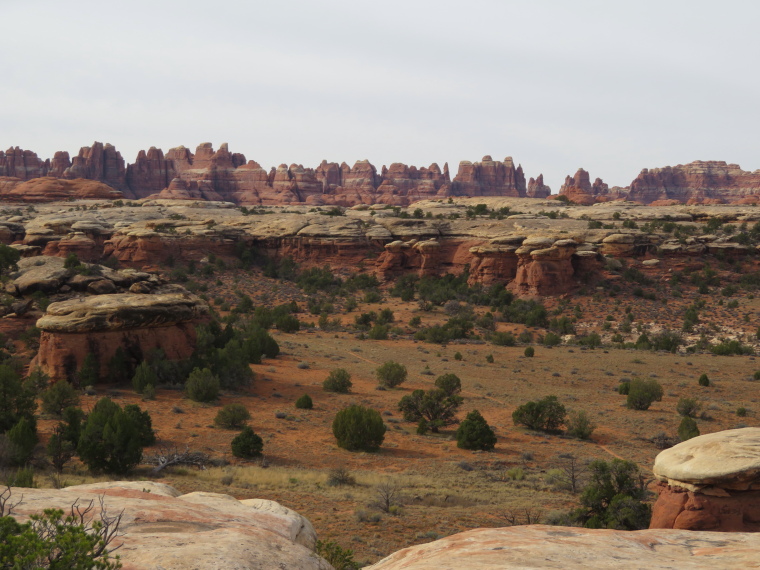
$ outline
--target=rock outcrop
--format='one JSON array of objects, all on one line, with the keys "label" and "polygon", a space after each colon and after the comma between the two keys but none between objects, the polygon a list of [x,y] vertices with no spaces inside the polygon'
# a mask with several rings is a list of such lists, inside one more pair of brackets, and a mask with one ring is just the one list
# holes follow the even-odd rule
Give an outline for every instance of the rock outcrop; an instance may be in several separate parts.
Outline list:
[{"label": "rock outcrop", "polygon": [[[41,330],[40,347],[34,362],[54,380],[71,379],[89,353],[93,354],[100,367],[101,376],[107,375],[109,362],[120,347],[130,362],[137,364],[153,351],[160,348],[169,360],[182,360],[190,357],[195,347],[195,325],[206,316],[207,307],[200,299],[180,289],[176,292],[159,292],[155,294],[116,293],[90,296],[52,303],[43,317],[38,320],[37,327]],[[95,283],[89,283],[88,289],[92,289]]]},{"label": "rock outcrop", "polygon": [[737,164],[728,164],[723,161],[697,161],[684,165],[651,169],[643,169],[632,182],[628,194],[628,199],[646,204],[663,200],[675,200],[681,203],[718,203],[727,202],[756,203],[760,202],[760,170],[752,172],[742,170]]},{"label": "rock outcrop", "polygon": [[535,179],[531,177],[528,182],[526,196],[532,198],[547,198],[551,193],[551,188],[547,185],[544,184],[543,174],[541,174]]},{"label": "rock outcrop", "polygon": [[48,508],[57,508],[67,512],[75,501],[85,505],[94,500],[95,509],[92,514],[97,518],[100,508],[98,497],[102,497],[108,513],[113,515],[123,511],[119,535],[110,546],[122,545],[117,552],[125,570],[139,570],[147,568],[162,568],[166,570],[206,569],[287,568],[310,570],[329,570],[333,567],[314,553],[317,536],[311,523],[301,515],[273,501],[261,499],[238,500],[228,495],[203,492],[195,492],[183,495],[168,485],[147,481],[131,482],[108,482],[68,487],[59,490],[47,489],[12,488],[12,496],[23,500],[13,509],[13,516],[21,521]]},{"label": "rock outcrop", "polygon": [[598,202],[608,201],[611,198],[608,196],[609,188],[600,178],[596,178],[593,184],[590,181],[590,177],[588,172],[581,168],[577,171],[573,177],[567,176],[564,183],[560,189],[559,195],[567,197],[568,200],[576,204],[585,205],[591,205]]},{"label": "rock outcrop", "polygon": [[481,162],[462,161],[459,165],[459,170],[452,183],[452,190],[455,195],[462,196],[500,196],[525,197],[527,192],[525,177],[521,166],[515,167],[512,157],[506,157],[503,162],[494,161],[491,156],[484,156]]},{"label": "rock outcrop", "polygon": [[653,471],[659,482],[657,488],[659,495],[654,507],[650,528],[655,529],[665,528],[731,532],[760,532],[760,428],[742,428],[713,433],[690,439],[660,453],[656,458]]},{"label": "rock outcrop", "polygon": [[79,178],[70,180],[46,176],[29,180],[15,185],[8,191],[0,193],[0,197],[10,200],[37,203],[41,202],[60,201],[75,199],[90,200],[97,199],[114,200],[122,197],[122,192],[107,184],[98,181]]},{"label": "rock outcrop", "polygon": [[685,569],[748,568],[757,566],[757,557],[760,550],[760,535],[748,534],[717,535],[709,532],[699,532],[651,530],[635,531],[595,530],[570,527],[533,525],[505,528],[491,528],[470,530],[428,543],[403,549],[370,566],[365,570],[433,570],[463,568],[470,570],[543,568],[562,569],[570,568],[605,569]]},{"label": "rock outcrop", "polygon": [[574,279],[575,269],[572,259],[578,245],[573,239],[554,240],[550,238],[536,237],[527,239],[514,252],[518,259],[515,277],[508,287],[512,291],[521,296],[535,296],[558,295],[568,293],[578,285]]}]

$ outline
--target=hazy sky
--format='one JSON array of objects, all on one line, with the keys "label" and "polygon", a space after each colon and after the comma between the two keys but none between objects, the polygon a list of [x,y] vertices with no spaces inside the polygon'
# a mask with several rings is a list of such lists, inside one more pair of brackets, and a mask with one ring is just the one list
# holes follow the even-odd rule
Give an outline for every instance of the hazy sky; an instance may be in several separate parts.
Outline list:
[{"label": "hazy sky", "polygon": [[513,0],[426,1],[304,0],[201,2],[193,0],[112,1],[0,0],[0,123],[0,148],[19,145],[48,158],[57,150],[75,152],[96,140],[114,144],[131,163],[140,149],[212,142],[216,148],[223,142],[266,167],[286,162],[315,167],[322,159],[349,163],[366,158],[378,167],[397,161],[420,166],[449,161],[453,175],[460,160],[478,160],[487,153],[499,160],[510,154],[532,177],[542,172],[555,193],[564,177],[582,166],[611,185],[627,185],[641,169],[701,160],[727,160],[750,170],[760,169],[757,139],[760,128],[760,3],[747,0],[628,0]]}]

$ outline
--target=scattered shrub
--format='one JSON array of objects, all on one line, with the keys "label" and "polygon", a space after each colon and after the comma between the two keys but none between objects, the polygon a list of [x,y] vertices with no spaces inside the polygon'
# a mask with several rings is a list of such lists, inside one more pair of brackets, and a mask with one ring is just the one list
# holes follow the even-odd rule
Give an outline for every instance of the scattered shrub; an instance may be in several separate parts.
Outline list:
[{"label": "scattered shrub", "polygon": [[740,417],[746,417],[748,412],[746,408],[744,407],[738,407],[736,411],[736,415]]},{"label": "scattered shrub", "polygon": [[707,374],[702,374],[699,378],[697,383],[701,386],[706,387],[710,386],[710,382],[709,378]]},{"label": "scattered shrub", "polygon": [[152,420],[150,415],[147,411],[143,411],[137,404],[129,404],[124,406],[123,410],[126,416],[132,419],[139,435],[140,445],[144,447],[152,445],[156,442],[155,434],[152,428]]},{"label": "scattered shrub", "polygon": [[62,380],[52,384],[45,390],[41,394],[42,409],[44,413],[59,418],[65,408],[79,405],[79,393],[68,381]]},{"label": "scattered shrub", "polygon": [[78,445],[78,453],[82,461],[93,471],[121,475],[127,473],[140,462],[142,455],[141,435],[138,427],[133,419],[122,410],[120,406],[107,398],[103,398],[95,404],[82,429]]},{"label": "scattered shrub", "polygon": [[596,427],[585,411],[581,410],[579,411],[573,411],[569,413],[569,417],[566,423],[567,433],[576,438],[585,440],[589,439]]},{"label": "scattered shrub", "polygon": [[190,374],[186,383],[185,388],[186,394],[191,400],[199,402],[211,402],[217,399],[220,387],[218,378],[213,374],[209,368],[200,369],[196,367]]},{"label": "scattered shrub", "polygon": [[351,386],[352,388],[351,376],[344,368],[339,368],[331,371],[323,383],[323,390],[325,391],[345,394],[350,392]]},{"label": "scattered shrub", "polygon": [[217,414],[214,420],[214,424],[219,427],[226,429],[241,429],[251,417],[251,415],[243,404],[237,403],[232,403],[224,406]]},{"label": "scattered shrub", "polygon": [[315,552],[324,559],[336,570],[358,570],[360,566],[353,558],[353,551],[347,548],[343,548],[335,542],[331,541],[325,541],[317,540],[315,547]]},{"label": "scattered shrub", "polygon": [[645,380],[636,378],[631,381],[626,404],[629,409],[640,410],[647,410],[654,401],[661,401],[663,394],[662,386],[655,379]]},{"label": "scattered shrub", "polygon": [[263,451],[263,440],[253,430],[250,426],[246,426],[231,442],[231,449],[234,456],[245,459],[252,459],[261,455]]},{"label": "scattered shrub", "polygon": [[692,438],[699,436],[700,434],[698,427],[695,420],[691,417],[687,416],[683,418],[678,429],[678,435],[681,441],[685,441]]},{"label": "scattered shrub", "polygon": [[23,416],[17,424],[10,429],[7,434],[7,440],[10,447],[10,460],[13,465],[24,465],[28,463],[34,453],[34,449],[38,441],[35,419],[29,419]]},{"label": "scattered shrub", "polygon": [[456,433],[457,443],[457,447],[464,449],[489,451],[493,449],[497,441],[495,433],[477,409],[469,413],[464,421],[462,421]]},{"label": "scattered shrub", "polygon": [[524,351],[524,355],[527,357],[533,357],[535,353],[535,351],[533,347],[531,346],[527,347],[526,347]]},{"label": "scattered shrub", "polygon": [[295,403],[295,407],[299,409],[313,409],[313,401],[311,397],[307,394],[303,394],[302,396],[297,399]]},{"label": "scattered shrub", "polygon": [[565,422],[566,414],[566,408],[559,403],[556,396],[548,396],[538,401],[532,401],[518,407],[512,414],[513,423],[516,425],[522,425],[530,429],[544,431],[558,431]]},{"label": "scattered shrub", "polygon": [[332,426],[333,433],[336,438],[339,447],[352,451],[377,451],[384,440],[386,429],[379,412],[373,409],[354,404],[338,412],[335,417]]},{"label": "scattered shrub", "polygon": [[407,370],[404,365],[393,361],[387,361],[375,371],[378,378],[380,386],[387,388],[393,388],[403,383],[407,377]]},{"label": "scattered shrub", "polygon": [[327,484],[329,486],[351,486],[356,484],[356,480],[345,467],[338,467],[333,469],[328,473]]},{"label": "scattered shrub", "polygon": [[158,382],[158,379],[153,369],[145,359],[136,369],[132,381],[133,390],[139,394],[144,394],[145,389],[149,386],[155,387]]},{"label": "scattered shrub", "polygon": [[699,413],[701,409],[701,405],[696,399],[690,398],[680,398],[677,404],[677,411],[679,415],[692,418],[696,417]]}]

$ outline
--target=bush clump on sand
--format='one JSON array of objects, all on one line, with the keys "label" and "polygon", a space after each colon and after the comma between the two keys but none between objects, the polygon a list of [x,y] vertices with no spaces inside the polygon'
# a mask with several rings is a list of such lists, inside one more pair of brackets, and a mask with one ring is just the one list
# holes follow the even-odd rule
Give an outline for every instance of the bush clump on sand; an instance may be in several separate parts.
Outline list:
[{"label": "bush clump on sand", "polygon": [[237,403],[232,403],[224,406],[217,414],[214,420],[214,424],[219,427],[226,429],[241,429],[251,417],[251,415],[243,404]]},{"label": "bush clump on sand", "polygon": [[380,414],[377,410],[354,404],[345,408],[337,413],[331,427],[339,447],[352,451],[377,451],[383,442],[386,429]]},{"label": "bush clump on sand", "polygon": [[352,386],[351,377],[350,373],[346,370],[342,368],[339,368],[331,371],[323,383],[323,391],[332,392],[345,394],[349,393]]},{"label": "bush clump on sand", "polygon": [[493,449],[497,441],[495,433],[483,417],[478,410],[473,410],[460,425],[456,433],[457,443],[457,447],[464,449],[475,450],[489,451]]}]

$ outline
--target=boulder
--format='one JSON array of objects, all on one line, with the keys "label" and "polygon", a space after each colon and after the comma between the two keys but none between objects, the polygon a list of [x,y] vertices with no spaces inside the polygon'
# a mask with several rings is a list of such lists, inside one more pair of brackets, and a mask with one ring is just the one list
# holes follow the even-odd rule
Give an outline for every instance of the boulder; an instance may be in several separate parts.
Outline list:
[{"label": "boulder", "polygon": [[670,530],[619,531],[537,525],[491,528],[470,530],[431,542],[401,549],[364,570],[442,570],[446,569],[491,570],[551,568],[555,569],[578,568],[606,570],[611,569],[628,570],[632,568],[663,569],[685,569],[748,568],[757,566],[757,557],[760,552],[760,536],[752,534],[717,535],[713,533]]},{"label": "boulder", "polygon": [[257,499],[240,501],[228,495],[196,492],[183,495],[170,486],[150,481],[106,482],[68,487],[59,490],[12,488],[12,496],[23,500],[14,508],[13,516],[20,520],[49,508],[58,508],[67,512],[75,501],[84,504],[94,501],[93,515],[97,518],[100,508],[98,497],[103,497],[103,504],[111,516],[123,511],[119,535],[110,546],[122,545],[117,551],[125,570],[160,568],[167,570],[207,569],[294,568],[309,570],[328,570],[333,567],[314,553],[316,534],[310,522],[299,514],[272,501]]},{"label": "boulder", "polygon": [[658,482],[657,491],[659,495],[654,507],[650,528],[666,528],[736,532],[760,532],[760,428],[742,428],[713,433],[690,439],[660,453],[656,458],[653,470]]}]

